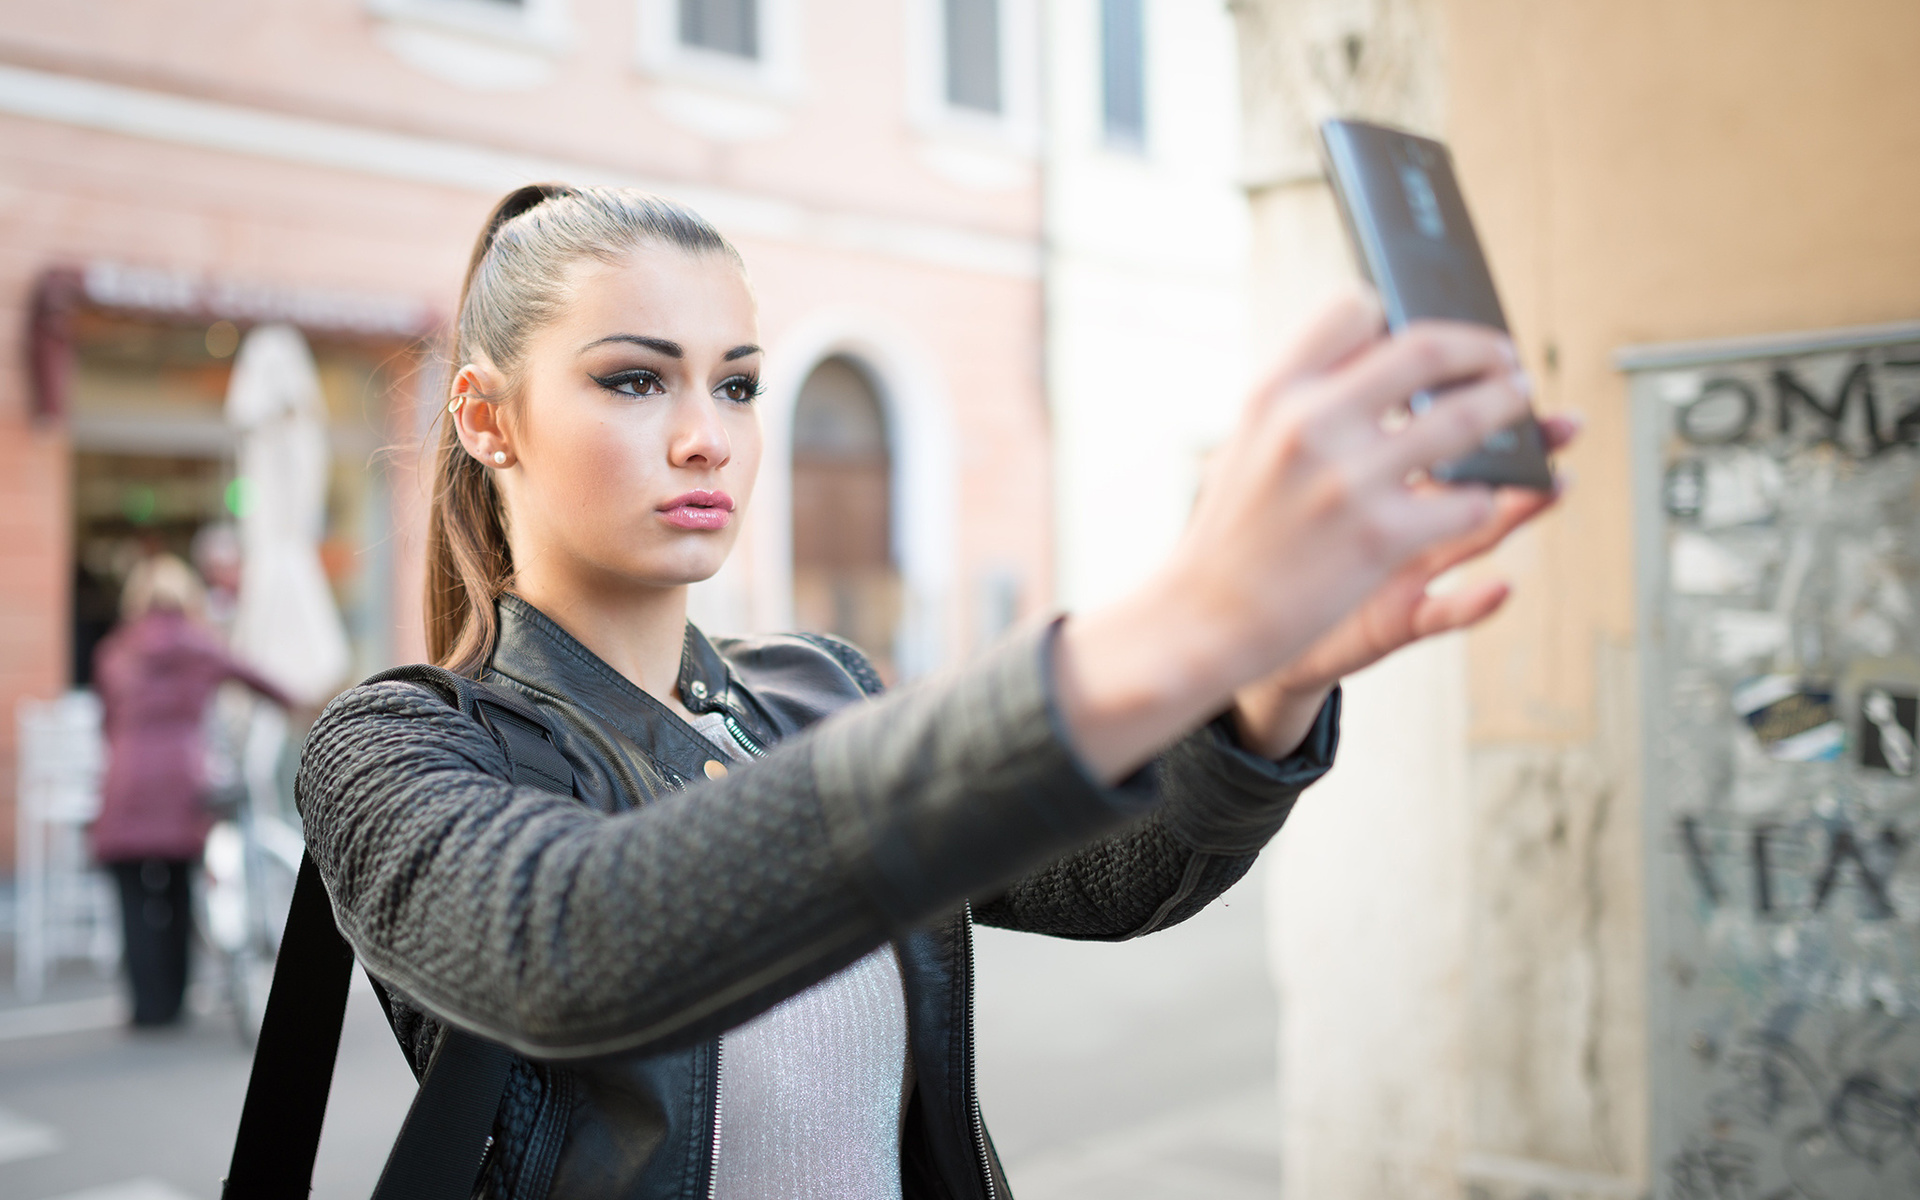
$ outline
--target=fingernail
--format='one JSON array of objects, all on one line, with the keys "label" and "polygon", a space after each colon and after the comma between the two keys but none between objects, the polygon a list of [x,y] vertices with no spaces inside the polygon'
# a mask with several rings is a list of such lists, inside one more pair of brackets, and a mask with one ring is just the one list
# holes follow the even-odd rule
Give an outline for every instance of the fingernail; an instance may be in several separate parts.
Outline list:
[{"label": "fingernail", "polygon": [[1571,410],[1555,414],[1558,418],[1571,426],[1572,432],[1577,433],[1584,429],[1588,422],[1584,414]]},{"label": "fingernail", "polygon": [[1517,367],[1520,361],[1516,347],[1510,339],[1502,339],[1499,344],[1503,355],[1509,365]]},{"label": "fingernail", "polygon": [[1564,495],[1572,488],[1577,479],[1577,474],[1569,468],[1554,471],[1555,495]]},{"label": "fingernail", "polygon": [[1510,381],[1513,387],[1524,397],[1530,400],[1534,395],[1534,386],[1530,374],[1522,369],[1516,369],[1510,373]]}]

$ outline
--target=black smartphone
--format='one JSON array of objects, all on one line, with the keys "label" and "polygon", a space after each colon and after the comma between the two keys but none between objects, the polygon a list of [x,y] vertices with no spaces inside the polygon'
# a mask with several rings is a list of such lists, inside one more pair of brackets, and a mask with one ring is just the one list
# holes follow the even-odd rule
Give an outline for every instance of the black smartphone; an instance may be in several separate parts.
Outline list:
[{"label": "black smartphone", "polygon": [[[1335,119],[1322,122],[1320,132],[1330,180],[1362,271],[1380,294],[1392,332],[1420,319],[1446,319],[1473,322],[1508,331],[1503,309],[1444,144],[1397,129],[1354,120]],[[1439,480],[1552,490],[1553,480],[1540,428],[1532,415],[1488,438],[1475,453],[1436,467],[1430,474]],[[1412,401],[1417,413],[1434,401],[1424,392]]]}]

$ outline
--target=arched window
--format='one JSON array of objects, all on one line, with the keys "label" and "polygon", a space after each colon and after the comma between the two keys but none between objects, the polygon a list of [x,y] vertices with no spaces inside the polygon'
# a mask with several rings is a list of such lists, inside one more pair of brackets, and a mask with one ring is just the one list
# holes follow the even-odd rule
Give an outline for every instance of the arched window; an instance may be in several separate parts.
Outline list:
[{"label": "arched window", "polygon": [[850,358],[836,356],[820,362],[801,388],[794,413],[792,479],[794,613],[798,628],[844,637],[865,651],[888,679],[894,678],[894,644],[901,612],[901,582],[892,551],[893,509],[891,455],[884,413],[868,374]]}]

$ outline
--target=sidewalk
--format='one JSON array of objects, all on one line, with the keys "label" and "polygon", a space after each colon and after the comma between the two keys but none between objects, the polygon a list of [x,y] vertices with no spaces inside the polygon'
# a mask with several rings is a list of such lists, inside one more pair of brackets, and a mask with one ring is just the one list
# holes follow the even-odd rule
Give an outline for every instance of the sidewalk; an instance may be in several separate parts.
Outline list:
[{"label": "sidewalk", "polygon": [[[250,1063],[224,1013],[202,1012],[183,1030],[134,1035],[119,1024],[54,1035],[0,1040],[0,1195],[12,1200],[217,1200]],[[352,995],[315,1181],[314,1200],[363,1200],[370,1193],[414,1086],[370,989],[362,979]],[[0,1012],[0,1030],[32,1018],[35,1008]],[[96,1001],[62,1001],[70,1013]]]},{"label": "sidewalk", "polygon": [[1279,1192],[1276,1062],[1277,1008],[1266,965],[1263,867],[1255,870],[1201,915],[1172,929],[1124,943],[1070,942],[983,928],[977,934],[979,1075],[982,1106],[1017,1200],[1273,1200]]},{"label": "sidewalk", "polygon": [[[1204,914],[1174,929],[1126,944],[1076,943],[982,929],[978,935],[978,1038],[982,1103],[1018,1200],[1270,1200],[1278,1194],[1277,1117],[1274,1111],[1275,1007],[1265,967],[1263,886],[1257,872]],[[216,1200],[250,1064],[215,996],[206,994],[193,1024],[177,1033],[137,1036],[125,1031],[118,981],[67,971],[41,1004],[22,1007],[0,996],[0,1196],[12,1200]],[[313,1194],[314,1200],[365,1200],[415,1088],[369,988],[357,971]]]}]

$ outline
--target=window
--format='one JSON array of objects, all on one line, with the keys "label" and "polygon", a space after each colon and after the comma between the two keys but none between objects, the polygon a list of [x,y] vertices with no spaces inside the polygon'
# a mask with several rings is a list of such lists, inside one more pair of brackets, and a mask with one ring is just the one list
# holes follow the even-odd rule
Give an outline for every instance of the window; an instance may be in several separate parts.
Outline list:
[{"label": "window", "polygon": [[758,59],[760,51],[758,0],[678,0],[678,36],[681,44],[749,59]]},{"label": "window", "polygon": [[1146,124],[1144,19],[1143,0],[1101,0],[1101,67],[1103,130],[1109,145],[1138,149],[1145,145]]},{"label": "window", "polygon": [[640,71],[661,86],[653,94],[658,113],[704,136],[730,141],[771,136],[787,126],[784,106],[799,97],[804,79],[801,24],[806,0],[636,0],[635,61]]},{"label": "window", "polygon": [[792,456],[793,580],[795,620],[801,629],[833,634],[861,646],[886,678],[894,678],[894,646],[902,611],[901,577],[892,553],[893,506],[891,456],[883,408],[865,370],[852,359],[836,356],[819,363],[802,386],[794,413]]},{"label": "window", "polygon": [[943,0],[946,89],[946,101],[953,106],[998,115],[1002,110],[1002,94],[1000,40],[1000,0]]},{"label": "window", "polygon": [[[1041,0],[905,0],[907,110],[911,124],[925,138],[919,149],[928,168],[974,188],[982,155],[999,156],[1013,164],[1012,175],[1023,177],[1040,147],[1040,54]],[[962,158],[971,159],[971,166],[956,169],[953,164]]]},{"label": "window", "polygon": [[565,52],[571,44],[570,0],[362,0],[368,10],[383,20],[383,42],[402,58],[432,73],[468,79],[475,69],[468,38],[492,43],[491,50],[551,57]]}]

